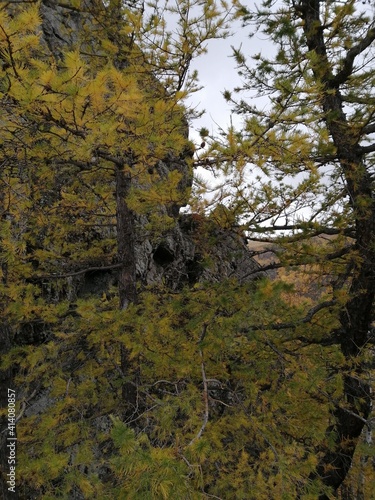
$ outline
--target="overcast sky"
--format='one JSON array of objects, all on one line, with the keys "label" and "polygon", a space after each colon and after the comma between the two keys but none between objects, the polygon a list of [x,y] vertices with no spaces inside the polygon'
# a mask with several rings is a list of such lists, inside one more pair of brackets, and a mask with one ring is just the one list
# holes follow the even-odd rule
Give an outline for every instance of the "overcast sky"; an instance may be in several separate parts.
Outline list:
[{"label": "overcast sky", "polygon": [[[224,89],[231,90],[240,83],[235,66],[235,61],[231,56],[232,52],[231,45],[237,48],[242,47],[242,51],[247,58],[247,62],[250,63],[250,56],[260,52],[273,51],[272,45],[266,37],[259,32],[250,39],[249,35],[251,27],[242,28],[240,22],[229,27],[233,35],[224,40],[211,40],[207,46],[208,50],[207,54],[201,56],[192,62],[192,70],[197,69],[202,90],[192,95],[189,102],[199,110],[205,109],[206,113],[203,117],[192,124],[190,135],[191,139],[199,141],[199,136],[194,130],[198,130],[203,127],[207,128],[210,132],[217,129],[215,122],[223,128],[230,123],[230,108],[223,98],[222,93]],[[375,16],[375,2],[367,2],[363,0],[358,2],[357,8]],[[239,117],[233,117],[234,123],[239,124]]]},{"label": "overcast sky", "polygon": [[[231,56],[232,52],[231,45],[238,47],[242,44],[243,48],[246,53],[250,53],[250,42],[252,46],[252,52],[257,50],[253,45],[255,39],[250,40],[245,36],[249,28],[244,28],[233,35],[224,40],[211,40],[208,44],[208,52],[192,62],[192,70],[198,70],[199,82],[203,89],[192,95],[188,102],[194,107],[196,106],[198,111],[204,109],[206,112],[202,118],[193,122],[193,128],[198,130],[203,127],[207,128],[211,132],[218,129],[215,123],[224,128],[230,121],[230,106],[226,102],[222,95],[223,89],[232,90],[240,81],[235,66],[235,61]],[[199,136],[191,129],[191,138],[194,140]]]}]

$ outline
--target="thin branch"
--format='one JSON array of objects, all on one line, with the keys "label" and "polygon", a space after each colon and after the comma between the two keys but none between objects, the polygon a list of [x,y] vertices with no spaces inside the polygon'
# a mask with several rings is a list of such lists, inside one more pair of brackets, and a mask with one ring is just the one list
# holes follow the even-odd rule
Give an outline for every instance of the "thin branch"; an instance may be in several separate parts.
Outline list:
[{"label": "thin branch", "polygon": [[203,385],[203,397],[205,409],[204,410],[203,422],[201,427],[197,435],[190,441],[189,446],[193,444],[197,440],[201,437],[207,425],[209,418],[209,410],[208,391],[208,387],[205,369],[205,364],[204,364],[202,351],[200,350],[199,352],[202,359],[201,365],[201,369]]},{"label": "thin branch", "polygon": [[204,340],[207,330],[208,323],[204,323],[202,327],[201,335],[200,336],[198,341],[199,345]]},{"label": "thin branch", "polygon": [[[241,333],[245,334],[254,331],[273,330],[278,331],[286,329],[296,329],[298,325],[305,324],[311,322],[314,316],[320,311],[326,308],[336,305],[336,300],[329,300],[316,305],[309,310],[305,317],[302,318],[293,322],[283,323],[275,323],[267,325],[266,324],[260,325],[252,325],[249,327],[241,329]],[[302,339],[306,340],[305,338]]]},{"label": "thin branch", "polygon": [[82,138],[86,138],[87,134],[85,131],[70,127],[63,118],[59,119],[54,117],[52,113],[48,107],[47,108],[47,112],[43,111],[40,112],[41,116],[45,118],[61,128],[75,136]]},{"label": "thin branch", "polygon": [[281,359],[286,362],[287,360],[283,354],[278,350],[274,344],[267,339],[265,341],[266,345],[268,345],[279,357]]},{"label": "thin branch", "polygon": [[27,407],[27,403],[34,398],[38,391],[38,389],[35,389],[29,397],[24,399],[22,402],[20,411],[17,416],[15,420],[15,423],[17,423],[22,417]]},{"label": "thin branch", "polygon": [[266,254],[271,253],[275,254],[277,251],[278,250],[273,247],[266,247],[265,249],[261,250],[253,250],[250,248],[249,248],[251,255],[251,257],[259,257]]},{"label": "thin branch", "polygon": [[354,247],[354,245],[349,245],[345,247],[344,247],[341,249],[326,255],[324,258],[324,260],[334,260],[348,254]]},{"label": "thin branch", "polygon": [[32,276],[30,279],[34,280],[51,279],[60,279],[84,274],[88,272],[99,271],[104,271],[123,267],[123,263],[116,263],[118,264],[114,264],[106,266],[98,266],[92,267],[77,271],[63,274],[56,274],[36,276]]},{"label": "thin branch", "polygon": [[366,419],[362,417],[358,414],[344,407],[342,407],[338,405],[336,405],[337,409],[341,410],[360,420],[371,432],[372,428],[372,423],[374,420],[374,418],[368,419]]},{"label": "thin branch", "polygon": [[354,64],[355,58],[359,55],[370,46],[375,39],[375,28],[370,28],[367,33],[365,37],[356,45],[351,48],[347,53],[343,63],[342,69],[334,76],[330,83],[333,87],[338,88],[341,84],[345,83],[352,73]]},{"label": "thin branch", "polygon": [[72,381],[72,378],[70,377],[67,382],[66,389],[66,391],[65,396],[67,397],[69,393],[69,389],[71,381]]},{"label": "thin branch", "polygon": [[281,268],[286,267],[286,265],[281,263],[273,262],[265,266],[261,266],[260,268],[254,269],[250,271],[243,276],[241,276],[241,280],[243,280],[253,275],[259,274],[260,273],[264,273],[265,271],[278,269]]},{"label": "thin branch", "polygon": [[[197,440],[201,437],[207,425],[209,418],[209,409],[208,386],[208,382],[205,369],[205,366],[202,349],[199,349],[199,353],[201,360],[201,368],[203,387],[204,414],[203,418],[203,422],[201,427],[197,435],[190,441],[189,446],[193,444]],[[204,323],[203,325],[201,334],[199,339],[199,343],[201,343],[205,337],[207,329],[207,323]]]},{"label": "thin branch", "polygon": [[70,165],[78,167],[81,171],[88,171],[86,170],[92,171],[92,166],[97,166],[97,162],[95,160],[90,162],[85,162],[77,160],[71,159],[67,160],[61,159],[55,159],[57,160],[53,160],[56,165]]},{"label": "thin branch", "polygon": [[12,44],[10,40],[10,38],[2,26],[0,26],[0,28],[4,35],[7,43],[8,49],[9,58],[15,77],[19,80],[20,80],[19,75],[16,68],[15,62],[13,56]]},{"label": "thin branch", "polygon": [[337,410],[342,411],[361,421],[371,432],[372,428],[372,422],[375,421],[375,417],[368,419],[366,419],[360,415],[342,406],[329,394],[325,391],[321,389],[317,390],[325,397],[334,405]]}]

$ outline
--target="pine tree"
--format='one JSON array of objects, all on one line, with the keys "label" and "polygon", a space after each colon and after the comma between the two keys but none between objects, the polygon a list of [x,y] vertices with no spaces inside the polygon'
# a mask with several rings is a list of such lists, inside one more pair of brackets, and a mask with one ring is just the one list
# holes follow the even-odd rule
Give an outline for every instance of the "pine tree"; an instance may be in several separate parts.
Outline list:
[{"label": "pine tree", "polygon": [[[226,177],[208,218],[202,212],[185,217],[190,245],[200,250],[186,265],[186,286],[155,280],[148,286],[141,280],[135,251],[154,252],[150,240],[163,241],[175,222],[177,208],[189,200],[191,144],[187,141],[184,97],[195,88],[196,78],[188,72],[191,58],[203,51],[205,40],[217,36],[225,22],[215,2],[179,2],[167,12],[178,17],[175,34],[168,33],[160,4],[150,12],[128,2],[85,0],[56,5],[55,14],[60,20],[59,36],[55,38],[49,2],[8,4],[0,10],[1,194],[2,216],[0,230],[2,340],[1,383],[17,390],[18,493],[21,498],[242,498],[247,499],[328,498],[345,479],[355,451],[352,473],[358,471],[358,484],[348,483],[346,492],[364,494],[371,486],[369,449],[358,437],[369,424],[371,344],[367,335],[372,320],[373,276],[372,129],[372,71],[367,63],[373,35],[369,19],[349,2],[287,2],[271,15],[269,1],[254,14],[240,6],[237,13],[246,22],[261,26],[279,48],[273,61],[258,55],[253,69],[238,49],[235,53],[247,90],[270,96],[270,104],[260,110],[226,91],[227,98],[245,118],[242,131],[232,129],[218,141],[201,132],[207,144],[201,161],[206,165],[218,164]],[[276,259],[238,274],[244,232],[269,244],[252,252],[255,258],[271,252]],[[229,242],[225,257],[221,250],[225,237]],[[166,260],[173,257],[163,245]]]},{"label": "pine tree", "polygon": [[[373,175],[375,146],[373,142],[374,122],[373,68],[372,63],[375,36],[372,7],[362,2],[308,1],[263,2],[255,9],[238,3],[237,16],[250,31],[250,38],[257,33],[266,38],[271,57],[263,50],[248,60],[245,54],[251,45],[233,51],[243,84],[233,91],[225,91],[224,95],[237,114],[244,116],[241,130],[232,127],[220,140],[211,139],[211,148],[200,161],[218,165],[227,179],[217,193],[218,202],[226,201],[250,238],[268,241],[276,248],[275,262],[268,268],[300,269],[291,280],[302,279],[311,283],[305,287],[307,301],[295,326],[303,324],[303,343],[320,345],[327,364],[326,368],[341,386],[334,395],[322,386],[330,412],[324,439],[313,447],[318,460],[308,476],[313,484],[318,478],[327,489],[316,489],[318,498],[329,498],[329,487],[335,492],[347,476],[362,432],[370,429],[371,393],[368,359],[372,356],[371,341],[375,285],[375,215]],[[265,329],[288,332],[293,323],[283,316],[275,325],[264,325]],[[341,366],[335,365],[339,354],[342,358]]]},{"label": "pine tree", "polygon": [[[0,10],[1,187],[1,257],[2,335],[6,354],[2,360],[4,386],[16,385],[18,397],[18,468],[26,496],[34,494],[49,497],[113,497],[113,492],[104,490],[103,469],[99,478],[97,470],[103,460],[98,450],[109,441],[101,429],[100,418],[114,413],[126,420],[136,420],[144,405],[139,403],[139,360],[133,352],[133,333],[126,312],[138,299],[136,240],[142,238],[140,221],[149,220],[149,234],[160,232],[171,223],[170,208],[186,203],[190,187],[179,170],[188,172],[191,146],[187,139],[187,111],[183,106],[184,99],[194,88],[195,75],[188,75],[190,60],[204,50],[204,41],[216,35],[224,23],[214,3],[203,6],[204,16],[193,17],[189,11],[190,3],[179,2],[175,8],[181,10],[177,35],[172,39],[157,11],[145,13],[140,6],[84,0],[50,6],[48,2],[21,2],[3,5]],[[85,289],[85,280],[94,272],[117,271],[100,296]],[[45,401],[41,414],[23,415],[36,397]],[[167,160],[172,164],[169,172],[161,167]]]}]

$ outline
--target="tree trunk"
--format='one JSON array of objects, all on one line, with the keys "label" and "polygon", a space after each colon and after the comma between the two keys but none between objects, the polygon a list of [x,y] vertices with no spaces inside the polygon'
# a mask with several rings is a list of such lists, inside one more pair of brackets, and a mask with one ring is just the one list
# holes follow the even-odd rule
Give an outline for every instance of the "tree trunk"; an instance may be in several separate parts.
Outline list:
[{"label": "tree trunk", "polygon": [[[116,189],[117,242],[118,250],[118,258],[122,266],[119,271],[118,278],[119,300],[119,306],[121,310],[127,309],[129,304],[137,302],[136,272],[135,235],[134,213],[129,208],[126,202],[126,198],[129,192],[131,185],[131,174],[125,171],[123,166],[116,165],[115,175]],[[137,372],[130,358],[130,353],[129,349],[122,345],[121,348],[121,369],[125,379],[122,391],[123,399],[126,406],[126,410],[125,414],[127,419],[131,419],[137,411],[137,381],[138,377]]]},{"label": "tree trunk", "polygon": [[[315,52],[318,57],[313,69],[317,82],[322,84],[323,88],[321,99],[321,105],[325,115],[326,124],[337,150],[337,155],[345,179],[347,192],[355,220],[357,258],[355,262],[354,271],[349,293],[350,298],[342,309],[339,317],[340,323],[339,335],[342,352],[348,362],[348,367],[356,366],[354,373],[344,375],[344,387],[345,407],[337,407],[333,413],[334,426],[327,432],[334,436],[334,448],[325,452],[317,468],[317,473],[325,485],[329,486],[336,490],[344,480],[350,468],[354,452],[360,435],[371,410],[370,386],[362,380],[361,364],[353,362],[367,342],[369,329],[371,325],[375,291],[375,207],[372,195],[370,177],[364,165],[360,147],[347,121],[343,108],[343,102],[339,87],[340,83],[344,83],[341,78],[334,74],[328,57],[320,21],[320,0],[305,0],[299,5],[304,24],[304,30],[309,50]],[[321,500],[329,499],[325,494],[320,496]]]}]

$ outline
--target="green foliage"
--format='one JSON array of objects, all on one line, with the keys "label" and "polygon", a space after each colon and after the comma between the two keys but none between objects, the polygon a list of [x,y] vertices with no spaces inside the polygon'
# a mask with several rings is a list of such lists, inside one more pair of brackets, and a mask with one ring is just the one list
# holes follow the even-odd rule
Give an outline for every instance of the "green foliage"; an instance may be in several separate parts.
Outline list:
[{"label": "green foliage", "polygon": [[[208,154],[228,177],[214,201],[215,209],[199,228],[203,251],[217,243],[212,231],[245,230],[253,237],[284,230],[274,249],[277,268],[283,268],[272,280],[263,274],[254,281],[224,279],[213,283],[200,282],[176,292],[157,282],[147,288],[138,282],[138,299],[120,310],[121,290],[113,282],[99,295],[84,282],[88,273],[119,269],[119,206],[116,174],[119,170],[130,181],[124,204],[136,222],[136,238],[158,238],[174,224],[169,208],[187,203],[191,189],[177,168],[164,175],[158,164],[175,158],[184,163],[191,146],[186,137],[184,100],[196,87],[196,75],[187,76],[191,58],[205,51],[205,41],[224,34],[225,17],[214,2],[180,2],[166,10],[179,19],[173,36],[155,4],[151,16],[110,1],[106,4],[72,1],[67,4],[77,14],[87,16],[72,45],[53,55],[47,48],[41,32],[40,3],[24,3],[0,10],[0,157],[1,161],[0,286],[2,322],[10,330],[12,347],[1,358],[1,371],[12,368],[17,389],[17,470],[19,486],[28,498],[193,499],[206,498],[311,499],[331,490],[316,472],[328,453],[337,453],[337,414],[360,414],[367,395],[348,397],[348,379],[365,380],[363,367],[372,358],[366,343],[355,356],[348,356],[338,335],[351,302],[353,281],[372,255],[350,239],[359,214],[369,211],[369,196],[357,196],[355,204],[347,203],[342,191],[348,187],[332,135],[324,124],[338,120],[335,114],[325,115],[319,105],[326,90],[318,75],[327,76],[327,69],[318,55],[303,48],[304,35],[297,13],[289,4],[271,16],[268,1],[255,13],[242,6],[237,9],[244,22],[262,21],[265,33],[279,46],[274,61],[257,54],[254,70],[239,49],[233,54],[248,87],[270,98],[270,107],[260,110],[226,91],[225,96],[246,119],[240,132],[232,126],[224,138],[213,140],[204,128],[199,135],[210,143]],[[358,43],[368,21],[354,10],[354,3],[327,2],[322,12],[327,25],[330,54],[334,57],[329,77],[340,69],[341,38],[348,48]],[[347,81],[345,98],[358,101],[348,120],[353,134],[365,134],[374,110],[362,101],[372,97],[372,74],[365,66]],[[371,476],[371,449],[365,443],[357,449],[353,470]],[[131,415],[124,395],[129,386],[136,388],[136,408]],[[337,232],[336,238],[313,238],[326,230]],[[354,172],[351,183],[362,184],[361,172]]]},{"label": "green foliage", "polygon": [[[310,311],[300,325],[284,311],[272,330],[281,331],[292,325],[302,341],[306,327],[312,336],[305,344],[317,343],[326,362],[326,369],[333,372],[322,385],[314,375],[313,365],[309,367],[309,379],[327,398],[335,433],[329,432],[328,446],[324,441],[324,427],[320,431],[321,445],[313,444],[318,454],[327,446],[318,462],[316,474],[309,474],[310,479],[321,476],[323,484],[336,490],[347,474],[346,467],[337,465],[343,454],[351,460],[360,433],[368,423],[371,413],[371,393],[365,352],[369,352],[368,335],[374,316],[373,302],[375,289],[373,281],[363,278],[374,274],[374,202],[373,175],[375,146],[373,142],[374,120],[373,66],[372,61],[375,35],[370,9],[357,2],[263,2],[255,9],[236,3],[237,15],[253,36],[257,31],[272,44],[272,50],[265,50],[247,59],[247,47],[232,50],[242,83],[240,87],[223,94],[242,120],[239,127],[230,126],[218,139],[210,139],[209,159],[224,179],[209,202],[220,209],[225,199],[226,220],[236,220],[252,240],[266,241],[278,249],[274,265],[283,281],[293,282],[304,299],[288,296],[295,306],[311,304]],[[357,377],[366,388],[367,396],[353,395],[346,377]],[[294,390],[305,380],[299,372]],[[323,487],[314,482],[315,494]],[[341,346],[332,351],[328,344]],[[321,302],[324,298],[329,314]]]},{"label": "green foliage", "polygon": [[[20,443],[25,443],[20,455],[20,466],[26,482],[38,488],[43,477],[45,491],[54,492],[57,484],[62,491],[71,492],[78,487],[89,499],[104,491],[116,498],[169,498],[177,491],[180,498],[201,498],[205,492],[216,495],[247,497],[245,492],[256,491],[265,498],[280,491],[292,498],[298,485],[313,469],[317,460],[314,447],[323,437],[329,417],[329,405],[322,407],[321,398],[340,397],[340,388],[335,383],[319,348],[305,346],[303,356],[295,352],[295,333],[291,330],[276,332],[250,329],[255,320],[273,323],[288,309],[291,318],[301,314],[294,307],[290,308],[282,298],[286,286],[266,281],[254,290],[253,284],[240,287],[236,281],[187,289],[176,295],[162,289],[153,289],[143,294],[140,304],[125,311],[110,310],[99,300],[78,304],[79,318],[74,321],[75,335],[69,328],[70,318],[59,326],[59,340],[25,352],[22,367],[30,386],[42,382],[48,393],[49,405],[42,414],[22,419],[18,425]],[[107,418],[112,414],[121,416],[121,373],[119,369],[121,344],[131,349],[133,357],[139,361],[140,380],[138,390],[144,406],[134,431],[117,417]],[[91,467],[97,460],[112,471],[111,487]],[[208,421],[201,438],[197,439],[205,414],[205,381],[209,397]],[[91,492],[85,489],[85,482],[79,471],[86,466],[90,471]],[[42,465],[55,463],[46,476]],[[20,360],[19,353],[14,353],[13,361]]]}]

